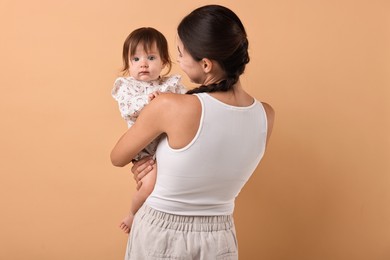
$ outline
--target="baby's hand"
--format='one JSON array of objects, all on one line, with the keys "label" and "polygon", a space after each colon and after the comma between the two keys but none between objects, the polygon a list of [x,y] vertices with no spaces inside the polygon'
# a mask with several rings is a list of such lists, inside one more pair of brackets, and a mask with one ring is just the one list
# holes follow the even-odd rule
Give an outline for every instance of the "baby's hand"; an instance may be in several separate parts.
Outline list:
[{"label": "baby's hand", "polygon": [[148,99],[149,103],[151,101],[159,95],[161,93],[158,91],[156,91],[154,92],[150,94],[149,93]]}]

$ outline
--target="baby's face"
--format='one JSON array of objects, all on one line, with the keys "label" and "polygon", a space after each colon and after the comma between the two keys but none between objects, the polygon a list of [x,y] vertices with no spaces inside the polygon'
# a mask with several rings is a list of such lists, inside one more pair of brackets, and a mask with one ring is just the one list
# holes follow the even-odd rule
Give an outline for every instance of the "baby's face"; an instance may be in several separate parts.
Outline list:
[{"label": "baby's face", "polygon": [[138,80],[143,81],[150,81],[157,80],[159,77],[161,72],[165,66],[162,61],[160,55],[158,51],[155,42],[147,53],[142,44],[139,44],[136,49],[136,52],[129,59],[130,68],[129,69],[130,76]]}]

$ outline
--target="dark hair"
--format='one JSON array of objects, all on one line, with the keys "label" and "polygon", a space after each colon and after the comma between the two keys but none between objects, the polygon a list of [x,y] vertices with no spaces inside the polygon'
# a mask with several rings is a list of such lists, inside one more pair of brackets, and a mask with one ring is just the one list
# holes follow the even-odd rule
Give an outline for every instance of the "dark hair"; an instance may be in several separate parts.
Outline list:
[{"label": "dark hair", "polygon": [[155,43],[163,63],[167,66],[168,70],[166,73],[167,75],[169,73],[172,67],[172,62],[170,58],[168,49],[168,45],[167,41],[165,37],[162,33],[155,29],[150,27],[143,27],[135,30],[128,35],[124,43],[123,48],[122,56],[123,62],[123,68],[122,70],[123,74],[127,74],[130,66],[129,61],[130,57],[135,54],[136,49],[139,44],[142,44],[145,51],[149,51],[154,43]]},{"label": "dark hair", "polygon": [[226,79],[218,83],[212,84],[207,86],[203,85],[187,92],[189,94],[203,92],[228,91],[236,84],[240,76],[244,72],[246,64],[249,63],[248,42],[246,31],[242,23],[236,14],[228,8],[218,5],[207,5],[194,10],[181,21],[178,27],[178,35],[184,47],[195,60],[199,61],[205,58],[216,61],[226,73]]}]

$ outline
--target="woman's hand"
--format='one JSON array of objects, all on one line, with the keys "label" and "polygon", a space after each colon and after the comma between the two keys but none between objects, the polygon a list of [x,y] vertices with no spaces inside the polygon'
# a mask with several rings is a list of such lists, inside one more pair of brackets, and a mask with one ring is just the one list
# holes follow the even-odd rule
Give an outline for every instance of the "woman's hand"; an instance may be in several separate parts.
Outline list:
[{"label": "woman's hand", "polygon": [[139,190],[142,185],[142,178],[147,175],[150,171],[152,171],[155,166],[156,168],[156,164],[152,157],[146,157],[134,163],[131,169],[134,178],[137,184],[137,190]]}]

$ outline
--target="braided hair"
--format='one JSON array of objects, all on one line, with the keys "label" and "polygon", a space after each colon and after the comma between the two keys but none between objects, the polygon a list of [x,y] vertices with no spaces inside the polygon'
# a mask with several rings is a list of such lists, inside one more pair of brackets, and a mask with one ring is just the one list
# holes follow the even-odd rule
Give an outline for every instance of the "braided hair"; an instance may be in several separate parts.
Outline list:
[{"label": "braided hair", "polygon": [[188,91],[187,94],[205,92],[228,91],[232,89],[239,79],[240,75],[244,73],[245,67],[249,61],[248,46],[249,44],[244,26],[236,14],[228,8],[218,5],[206,5],[195,10],[185,17],[178,26],[178,35],[185,48],[196,61],[200,61],[205,58],[216,61],[221,67],[226,74],[226,78],[220,82],[208,85],[203,85],[197,88]]}]

